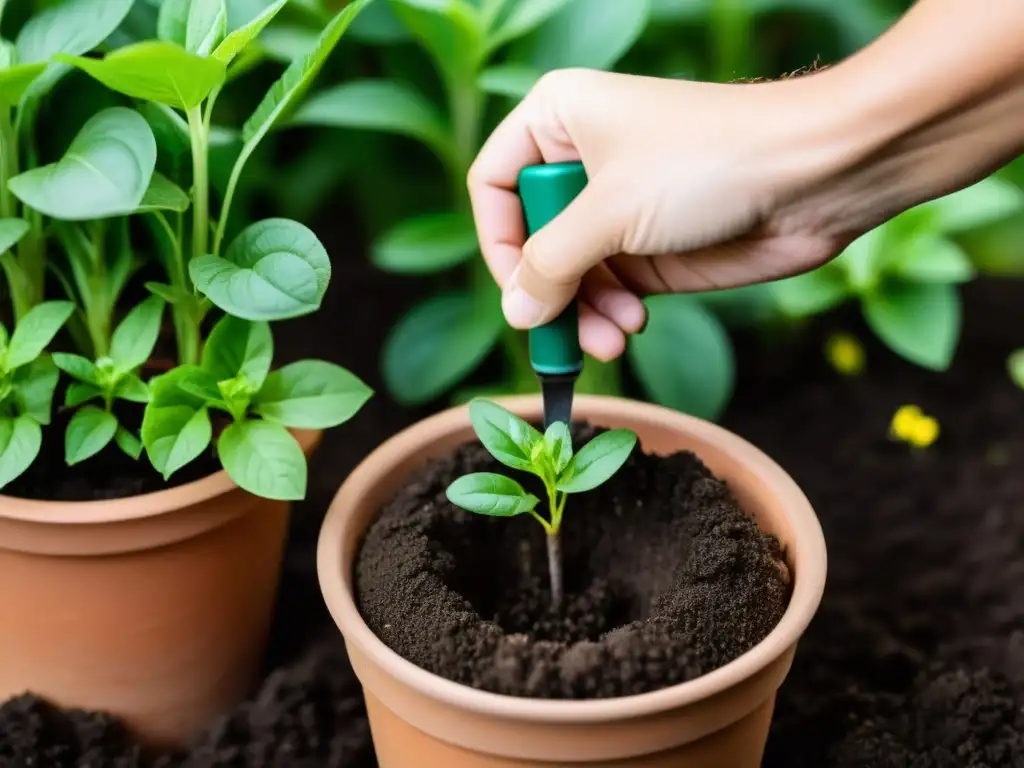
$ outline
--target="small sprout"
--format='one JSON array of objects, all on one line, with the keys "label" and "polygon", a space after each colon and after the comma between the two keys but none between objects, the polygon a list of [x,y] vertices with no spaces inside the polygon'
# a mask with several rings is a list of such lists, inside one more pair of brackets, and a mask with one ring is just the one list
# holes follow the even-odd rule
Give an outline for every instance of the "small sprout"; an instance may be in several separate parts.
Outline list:
[{"label": "small sprout", "polygon": [[890,436],[894,439],[907,443],[918,449],[922,449],[931,445],[938,438],[940,430],[938,422],[935,418],[924,414],[918,406],[912,405],[901,406],[895,413],[890,423]]},{"label": "small sprout", "polygon": [[527,492],[516,480],[494,473],[474,473],[455,480],[447,489],[447,497],[454,504],[473,513],[499,517],[511,517],[528,513],[539,522],[546,532],[553,608],[561,607],[563,592],[561,552],[559,534],[568,495],[592,490],[610,479],[627,460],[637,441],[636,433],[625,429],[615,429],[603,433],[574,453],[569,428],[564,422],[555,422],[542,434],[528,423],[501,407],[489,401],[477,399],[470,404],[470,418],[477,435],[488,452],[506,466],[536,475],[543,482],[548,510],[547,518],[536,511],[541,499]]},{"label": "small sprout", "polygon": [[865,353],[862,345],[858,339],[850,334],[841,332],[831,335],[826,343],[825,352],[828,361],[836,371],[845,376],[857,376],[863,371],[865,364]]}]

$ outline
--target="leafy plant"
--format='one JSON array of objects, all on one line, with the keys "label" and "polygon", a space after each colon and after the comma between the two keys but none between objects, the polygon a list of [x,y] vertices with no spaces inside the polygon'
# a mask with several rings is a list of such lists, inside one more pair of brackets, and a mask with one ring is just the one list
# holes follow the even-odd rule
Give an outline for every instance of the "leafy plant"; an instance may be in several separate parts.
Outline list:
[{"label": "leafy plant", "polygon": [[[65,0],[24,24],[15,45],[7,44],[9,67],[0,70],[0,99],[7,98],[4,84],[28,82],[9,92],[20,99],[11,125],[12,96],[0,113],[0,153],[4,159],[0,255],[17,323],[9,342],[2,332],[3,418],[0,437],[8,436],[0,457],[0,485],[10,482],[28,468],[39,449],[38,426],[48,424],[59,368],[69,376],[64,408],[73,409],[64,440],[67,464],[89,460],[112,442],[134,459],[144,453],[165,480],[216,443],[216,454],[232,479],[247,491],[273,499],[299,499],[305,494],[307,469],[301,448],[288,429],[323,429],[346,422],[372,394],[368,386],[340,366],[317,360],[298,361],[272,371],[273,342],[268,322],[303,316],[319,309],[332,271],[327,253],[312,231],[296,221],[274,218],[250,223],[227,243],[227,223],[245,165],[262,141],[294,109],[353,19],[372,0],[355,0],[330,18],[308,53],[289,64],[239,131],[241,145],[219,204],[211,196],[209,153],[219,137],[235,133],[212,122],[220,91],[248,70],[246,50],[287,0],[275,1],[237,27],[229,26],[226,0],[164,0],[158,11],[158,39],[130,42],[99,57],[81,55],[100,45],[125,18],[133,2],[110,1],[99,14],[90,0]],[[60,159],[40,166],[33,151],[31,102],[25,99],[76,68],[131,103],[101,110],[87,120]],[[145,263],[140,250],[154,253],[165,280],[144,283],[150,294],[114,325],[127,285]],[[178,359],[163,364],[153,359],[169,305]],[[66,321],[77,352],[41,353]],[[43,267],[54,275],[70,301],[43,302]],[[140,435],[120,417],[125,403],[144,404]],[[223,313],[205,338],[203,330],[213,310]],[[28,240],[32,248],[14,255],[9,248]],[[155,170],[162,158],[168,174]]]},{"label": "leafy plant", "polygon": [[956,286],[971,279],[976,274],[970,258],[953,237],[1024,211],[1024,192],[998,177],[991,177],[968,188],[913,208],[857,239],[837,260],[808,273],[773,284],[780,310],[791,317],[806,317],[826,312],[849,300],[859,301],[866,323],[889,348],[914,364],[933,370],[944,370],[950,365],[960,334],[962,309]]},{"label": "leafy plant", "polygon": [[499,474],[486,472],[469,474],[454,481],[447,489],[447,496],[451,502],[473,513],[498,517],[511,517],[528,513],[541,524],[546,535],[552,603],[553,609],[560,609],[563,598],[563,583],[560,532],[568,495],[592,490],[609,480],[628,459],[637,441],[636,433],[625,429],[614,429],[601,433],[574,453],[569,427],[563,422],[555,422],[543,434],[526,422],[493,402],[479,399],[471,403],[469,409],[471,421],[478,438],[490,454],[507,467],[532,474],[542,481],[548,507],[547,519],[538,512],[539,497],[527,492],[515,479]]}]

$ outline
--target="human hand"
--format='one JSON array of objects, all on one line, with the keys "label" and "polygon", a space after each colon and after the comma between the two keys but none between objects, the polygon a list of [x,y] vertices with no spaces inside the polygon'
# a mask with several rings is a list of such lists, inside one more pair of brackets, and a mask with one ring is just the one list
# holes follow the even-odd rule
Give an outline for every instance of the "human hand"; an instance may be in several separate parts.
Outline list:
[{"label": "human hand", "polygon": [[[581,347],[597,359],[609,360],[623,353],[626,334],[640,331],[646,320],[643,295],[720,289],[784,278],[821,266],[857,237],[909,207],[974,183],[1022,151],[1024,140],[1019,115],[1024,103],[1024,60],[1020,32],[1024,14],[1016,4],[990,16],[977,14],[970,0],[921,0],[891,32],[843,64],[811,75],[771,82],[723,85],[575,70],[548,73],[492,134],[470,170],[468,184],[484,260],[503,291],[503,311],[513,328],[530,328],[553,319],[579,292]],[[563,213],[527,241],[516,186],[519,171],[528,164],[582,160],[590,183]]]},{"label": "human hand", "polygon": [[[795,81],[766,84],[724,85],[646,78],[582,70],[563,70],[547,75],[491,136],[471,169],[469,186],[484,258],[503,291],[503,307],[510,325],[524,329],[550,320],[579,292],[581,346],[598,359],[612,359],[624,351],[626,333],[639,332],[645,323],[644,294],[716,289],[780,278],[816,267],[838,252],[847,240],[821,227],[821,221],[806,208],[798,212],[784,206],[801,187],[810,187],[823,171],[825,152],[816,144],[803,107],[809,96]],[[588,171],[589,185],[560,216],[526,242],[516,184],[519,169],[535,163],[581,160]]]}]

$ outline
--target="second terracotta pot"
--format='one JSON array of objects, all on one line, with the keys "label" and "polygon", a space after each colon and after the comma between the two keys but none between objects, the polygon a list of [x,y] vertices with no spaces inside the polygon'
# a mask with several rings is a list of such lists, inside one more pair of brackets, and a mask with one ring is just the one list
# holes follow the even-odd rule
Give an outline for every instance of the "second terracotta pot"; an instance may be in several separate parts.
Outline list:
[{"label": "second terracotta pot", "polygon": [[[257,497],[238,488],[223,470],[198,481],[138,497],[86,502],[43,502],[0,496],[0,700],[31,690],[57,705],[107,711],[121,718],[137,737],[153,746],[180,747],[251,692],[261,670],[273,609],[291,504]],[[307,457],[319,442],[320,432],[295,432]]]},{"label": "second terracotta pot", "polygon": [[[777,690],[789,671],[798,641],[818,608],[825,582],[826,554],[821,528],[805,496],[783,470],[758,449],[718,426],[656,406],[616,398],[578,397],[573,415],[601,427],[627,427],[638,433],[644,451],[662,454],[692,449],[729,486],[743,508],[780,539],[794,579],[793,597],[779,625],[757,646],[725,666],[696,680],[642,695],[590,701],[531,700],[475,690],[427,672],[394,653],[375,636],[360,616],[353,589],[354,562],[364,533],[381,508],[417,468],[475,438],[466,406],[445,411],[395,436],[370,455],[345,482],[329,509],[319,540],[318,569],[323,595],[344,637],[351,661],[364,690],[380,768],[521,768],[545,766],[599,765],[608,768],[755,768],[761,763]],[[518,397],[498,401],[524,419],[540,421],[540,398]]]}]

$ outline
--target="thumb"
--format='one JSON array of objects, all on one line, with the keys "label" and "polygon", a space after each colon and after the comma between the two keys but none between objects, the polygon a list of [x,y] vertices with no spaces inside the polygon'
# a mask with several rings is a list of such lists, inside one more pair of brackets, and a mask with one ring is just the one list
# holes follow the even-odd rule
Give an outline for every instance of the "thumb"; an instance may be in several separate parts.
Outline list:
[{"label": "thumb", "polygon": [[612,224],[599,183],[592,180],[560,214],[527,240],[523,247],[522,258],[504,288],[502,307],[507,320],[512,327],[522,329],[531,328],[554,320],[576,295],[583,277],[594,265],[619,252],[621,238]]}]

